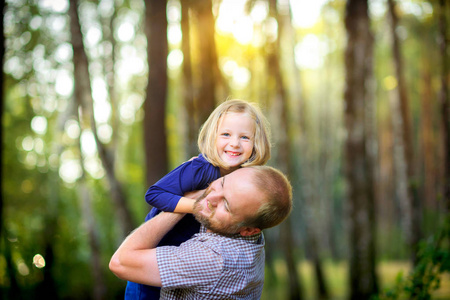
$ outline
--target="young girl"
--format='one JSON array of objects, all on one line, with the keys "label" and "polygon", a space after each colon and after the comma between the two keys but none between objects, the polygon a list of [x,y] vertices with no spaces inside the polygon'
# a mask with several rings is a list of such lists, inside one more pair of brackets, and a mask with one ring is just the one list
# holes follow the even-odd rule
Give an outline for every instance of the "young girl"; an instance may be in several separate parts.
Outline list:
[{"label": "young girl", "polygon": [[[161,241],[157,246],[170,245],[177,246],[199,232],[200,225],[195,219],[192,214],[194,200],[183,196],[187,192],[205,189],[211,182],[241,167],[266,164],[270,157],[270,133],[267,120],[256,105],[242,100],[228,100],[219,105],[211,114],[202,127],[198,139],[198,144],[201,154],[197,157],[184,163],[173,170],[148,189],[144,199],[153,207],[146,217],[146,221],[152,218],[162,211],[188,213]],[[128,282],[125,299],[159,299],[159,288]]]}]

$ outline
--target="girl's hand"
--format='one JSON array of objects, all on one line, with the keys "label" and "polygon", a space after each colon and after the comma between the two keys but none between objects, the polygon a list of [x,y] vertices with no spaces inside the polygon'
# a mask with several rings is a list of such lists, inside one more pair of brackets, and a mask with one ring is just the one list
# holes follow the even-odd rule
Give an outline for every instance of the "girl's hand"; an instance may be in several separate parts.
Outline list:
[{"label": "girl's hand", "polygon": [[193,191],[185,193],[184,197],[180,198],[180,199],[174,211],[176,213],[193,213],[193,207],[196,200],[198,198],[203,195],[203,194],[205,190],[199,190],[197,191]]},{"label": "girl's hand", "polygon": [[200,196],[202,196],[206,189],[204,189],[202,190],[191,191],[186,193],[185,193],[184,197],[197,200]]}]

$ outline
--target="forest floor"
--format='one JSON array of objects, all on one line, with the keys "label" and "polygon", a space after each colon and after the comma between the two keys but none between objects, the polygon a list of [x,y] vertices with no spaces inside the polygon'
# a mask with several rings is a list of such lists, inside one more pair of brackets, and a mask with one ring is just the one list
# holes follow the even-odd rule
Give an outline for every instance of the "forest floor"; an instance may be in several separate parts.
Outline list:
[{"label": "forest floor", "polygon": [[[325,274],[329,291],[331,295],[330,300],[342,300],[347,299],[348,291],[348,275],[346,263],[327,262],[325,265]],[[286,286],[287,287],[286,279],[287,271],[284,263],[278,260],[275,266],[276,280],[270,280],[271,276],[266,269],[266,280],[261,300],[288,299]],[[404,278],[408,276],[410,268],[409,262],[404,261],[384,261],[379,264],[377,269],[380,287],[381,291],[394,287],[398,276],[401,272]],[[304,293],[305,299],[311,300],[316,299],[314,290],[315,286],[313,269],[309,262],[303,262],[299,264],[300,280]],[[432,300],[446,300],[450,299],[450,273],[443,273],[440,279],[440,288],[432,294]]]}]

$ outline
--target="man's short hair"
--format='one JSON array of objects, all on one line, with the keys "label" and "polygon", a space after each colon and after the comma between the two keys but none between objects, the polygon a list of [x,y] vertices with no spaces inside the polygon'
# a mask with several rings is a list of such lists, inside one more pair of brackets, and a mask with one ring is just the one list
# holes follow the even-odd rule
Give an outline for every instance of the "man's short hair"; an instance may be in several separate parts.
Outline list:
[{"label": "man's short hair", "polygon": [[253,182],[259,190],[263,192],[266,197],[263,203],[258,210],[257,215],[242,222],[241,226],[257,228],[262,230],[268,228],[278,225],[288,217],[292,209],[292,187],[286,176],[281,172],[274,168],[267,166],[251,166],[250,168],[254,171],[254,175],[251,176]]}]

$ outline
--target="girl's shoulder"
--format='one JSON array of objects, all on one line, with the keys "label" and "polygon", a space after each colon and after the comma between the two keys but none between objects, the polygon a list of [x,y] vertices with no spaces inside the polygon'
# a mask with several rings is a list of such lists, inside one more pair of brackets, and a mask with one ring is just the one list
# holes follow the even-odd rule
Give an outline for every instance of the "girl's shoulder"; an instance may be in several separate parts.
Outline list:
[{"label": "girl's shoulder", "polygon": [[206,158],[204,154],[199,154],[198,156],[189,161],[193,169],[204,170],[218,170],[218,167],[213,166]]},{"label": "girl's shoulder", "polygon": [[220,169],[217,167],[213,166],[210,162],[206,160],[205,156],[203,154],[199,154],[199,156],[195,158],[191,161],[191,171],[194,177],[199,179],[201,182],[206,183],[204,182],[209,183],[214,180],[220,177]]}]

